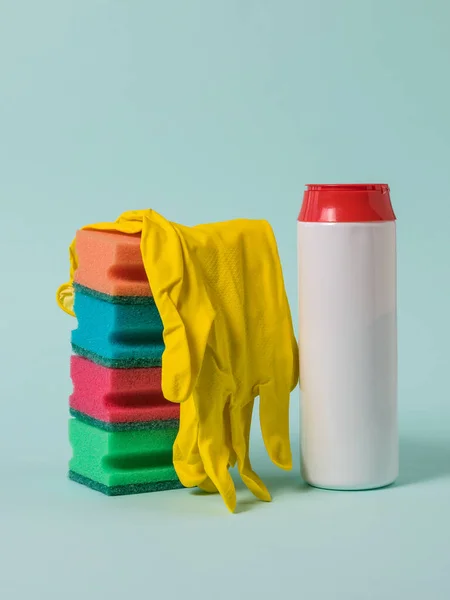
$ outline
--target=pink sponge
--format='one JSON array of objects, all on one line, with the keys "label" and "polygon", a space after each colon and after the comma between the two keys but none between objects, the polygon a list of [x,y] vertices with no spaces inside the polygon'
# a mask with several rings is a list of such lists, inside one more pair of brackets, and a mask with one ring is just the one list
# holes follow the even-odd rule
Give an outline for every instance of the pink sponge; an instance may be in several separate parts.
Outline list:
[{"label": "pink sponge", "polygon": [[161,368],[114,369],[105,367],[79,356],[71,356],[71,376],[73,384],[73,392],[70,398],[70,406],[72,413],[86,421],[96,421],[96,425],[110,430],[139,428],[173,426],[173,421],[179,419],[179,405],[170,402],[165,399],[161,390]]}]

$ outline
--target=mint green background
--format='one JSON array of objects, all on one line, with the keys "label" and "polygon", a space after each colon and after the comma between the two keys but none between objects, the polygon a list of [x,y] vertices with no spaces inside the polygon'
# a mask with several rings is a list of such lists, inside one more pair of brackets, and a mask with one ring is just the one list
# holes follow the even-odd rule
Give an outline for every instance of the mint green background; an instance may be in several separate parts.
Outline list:
[{"label": "mint green background", "polygon": [[[0,524],[0,594],[2,598],[202,598],[419,599],[448,600],[450,593],[450,407],[448,387],[449,353],[450,83],[450,4],[445,0],[222,0],[52,0],[0,0],[0,55],[1,349],[0,397],[2,406]],[[67,481],[67,419],[69,334],[74,321],[56,308],[54,292],[68,274],[67,248],[76,229],[90,222],[115,219],[123,210],[152,207],[174,221],[187,224],[239,217],[267,218],[275,228],[295,322],[297,318],[296,283],[296,218],[305,182],[389,182],[398,219],[399,316],[399,389],[402,474],[394,488],[364,493],[325,492],[304,487],[298,476],[298,393],[292,395],[292,443],[296,458],[295,470],[287,475],[268,464],[256,426],[253,442],[254,465],[275,494],[272,504],[256,503],[239,487],[240,514],[229,515],[218,496],[204,497],[185,490],[111,500]]]}]

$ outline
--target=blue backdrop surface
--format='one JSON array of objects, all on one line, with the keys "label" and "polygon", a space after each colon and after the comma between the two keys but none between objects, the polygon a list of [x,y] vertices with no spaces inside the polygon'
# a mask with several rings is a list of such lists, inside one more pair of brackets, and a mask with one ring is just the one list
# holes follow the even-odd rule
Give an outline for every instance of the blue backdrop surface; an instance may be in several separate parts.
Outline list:
[{"label": "blue backdrop surface", "polygon": [[[2,406],[0,521],[2,556],[0,595],[5,598],[121,598],[125,597],[245,598],[302,597],[352,600],[450,598],[450,407],[448,387],[450,323],[448,315],[450,288],[449,218],[450,156],[449,3],[444,0],[259,0],[122,1],[114,0],[4,0],[0,2],[0,177],[1,233],[0,394]],[[113,219],[126,210],[150,207],[184,225],[241,217],[269,219],[276,233],[294,320],[297,325],[296,221],[305,182],[388,182],[398,220],[399,400],[402,469],[397,485],[377,492],[345,493],[314,490],[303,485],[298,474],[299,392],[292,394],[292,445],[296,459],[293,472],[285,474],[269,464],[255,423],[251,454],[256,469],[268,483],[275,498],[271,504],[257,503],[239,486],[240,514],[229,515],[218,496],[201,496],[188,490],[109,499],[65,479],[70,450],[67,439],[71,318],[56,308],[54,291],[68,276],[68,246],[78,226]]]}]

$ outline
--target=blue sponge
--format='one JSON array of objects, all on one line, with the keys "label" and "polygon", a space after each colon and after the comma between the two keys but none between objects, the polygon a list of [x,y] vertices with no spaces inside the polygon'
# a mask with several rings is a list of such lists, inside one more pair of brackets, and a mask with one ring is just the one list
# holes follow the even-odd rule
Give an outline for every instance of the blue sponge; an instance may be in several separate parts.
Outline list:
[{"label": "blue sponge", "polygon": [[163,325],[158,311],[152,297],[133,303],[130,297],[109,296],[75,284],[75,296],[74,309],[78,323],[78,328],[72,331],[72,348],[75,353],[104,366],[115,368],[132,368],[161,366],[161,359],[164,349],[163,336]]}]

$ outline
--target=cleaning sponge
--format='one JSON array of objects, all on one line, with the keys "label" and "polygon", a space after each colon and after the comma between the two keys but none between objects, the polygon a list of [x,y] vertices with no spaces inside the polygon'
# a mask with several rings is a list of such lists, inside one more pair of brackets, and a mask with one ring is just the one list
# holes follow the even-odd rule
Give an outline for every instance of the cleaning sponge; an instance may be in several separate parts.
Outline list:
[{"label": "cleaning sponge", "polygon": [[69,420],[69,435],[73,452],[69,467],[69,475],[71,479],[108,495],[118,495],[172,489],[182,487],[174,469],[172,451],[179,424],[179,406],[166,400],[161,391],[161,360],[164,349],[163,336],[163,325],[153,298],[142,261],[140,250],[140,236],[98,231],[80,230],[76,236],[78,263],[73,284],[75,295],[74,311],[78,322],[77,328],[72,332],[72,348],[76,355],[71,357],[71,373],[73,392],[70,398],[70,412],[74,418]]},{"label": "cleaning sponge", "polygon": [[152,297],[140,297],[140,302],[131,302],[137,297],[122,297],[110,296],[75,284],[75,302],[74,307],[79,326],[72,333],[72,348],[76,354],[90,359],[102,365],[117,368],[134,368],[156,366],[161,366],[161,359],[164,348],[163,337],[163,325],[158,311]]},{"label": "cleaning sponge", "polygon": [[161,368],[121,369],[107,368],[79,356],[72,356],[70,373],[73,384],[73,392],[70,398],[70,407],[72,415],[103,429],[121,431],[132,429],[151,429],[167,427],[178,427],[180,405],[166,401],[161,390]]},{"label": "cleaning sponge", "polygon": [[132,235],[112,232],[81,229],[76,234],[76,249],[79,263],[74,278],[74,282],[88,288],[96,290],[110,296],[124,296],[145,297],[151,296],[151,291],[142,260],[140,249],[140,234]]},{"label": "cleaning sponge", "polygon": [[168,428],[151,431],[106,432],[76,419],[69,419],[69,438],[74,453],[69,465],[69,478],[108,495],[119,495],[179,488],[183,487],[179,481],[172,464],[172,449],[178,428]]}]

